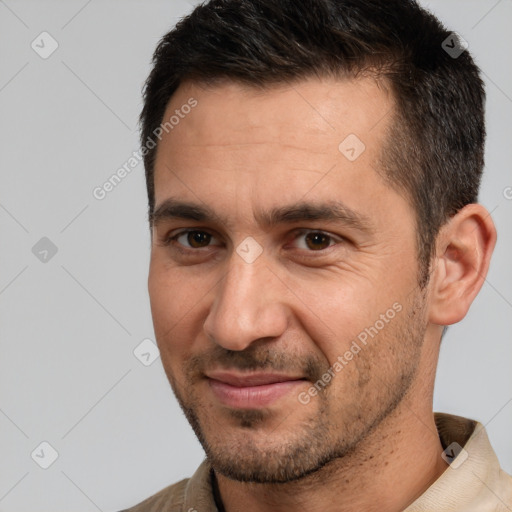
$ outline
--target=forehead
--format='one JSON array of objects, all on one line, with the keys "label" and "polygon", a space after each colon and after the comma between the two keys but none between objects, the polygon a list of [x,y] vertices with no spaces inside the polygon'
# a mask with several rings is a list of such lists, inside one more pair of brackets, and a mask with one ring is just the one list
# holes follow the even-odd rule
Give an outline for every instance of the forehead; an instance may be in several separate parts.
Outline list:
[{"label": "forehead", "polygon": [[[384,193],[393,193],[376,172],[388,125],[391,121],[394,103],[389,93],[370,78],[351,80],[315,79],[259,89],[231,82],[210,86],[189,82],[182,84],[173,96],[165,112],[163,124],[174,116],[172,128],[164,132],[158,147],[155,164],[155,201],[156,207],[171,196],[207,204],[217,211],[235,203],[238,216],[249,215],[249,210],[257,211],[305,200],[341,199],[350,208],[356,210],[359,204],[364,207]],[[377,200],[373,206],[378,214],[379,205]]]},{"label": "forehead", "polygon": [[318,139],[330,135],[340,138],[345,134],[356,133],[366,137],[393,108],[393,100],[383,81],[368,77],[357,79],[312,78],[284,84],[270,85],[260,88],[225,80],[212,86],[194,82],[184,82],[171,98],[164,115],[164,122],[184,108],[194,98],[198,103],[189,116],[182,118],[181,126],[174,126],[171,131],[175,142],[191,142],[198,139],[203,143],[220,144],[232,144],[265,140],[278,135],[277,141],[299,139],[301,134],[314,137],[307,146],[313,146]]}]

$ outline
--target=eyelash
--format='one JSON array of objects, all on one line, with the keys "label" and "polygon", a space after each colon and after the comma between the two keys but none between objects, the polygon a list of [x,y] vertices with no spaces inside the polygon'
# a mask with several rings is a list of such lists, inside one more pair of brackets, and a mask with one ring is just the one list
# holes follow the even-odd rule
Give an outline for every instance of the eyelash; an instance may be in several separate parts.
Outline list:
[{"label": "eyelash", "polygon": [[[302,236],[309,234],[318,234],[323,235],[335,242],[333,245],[330,245],[324,249],[317,250],[299,249],[315,254],[324,254],[336,244],[336,238],[338,240],[337,244],[347,241],[345,238],[338,235],[334,235],[321,230],[309,229],[299,229],[294,232],[294,240]],[[206,233],[215,238],[215,235],[206,230],[200,229],[184,229],[170,237],[168,236],[163,240],[162,245],[167,246],[175,245],[172,243],[177,241],[177,239],[182,236],[193,232]],[[200,248],[188,248],[180,244],[183,247],[174,247],[180,252],[184,254],[200,253],[201,249],[208,249],[213,246],[209,246]]]}]

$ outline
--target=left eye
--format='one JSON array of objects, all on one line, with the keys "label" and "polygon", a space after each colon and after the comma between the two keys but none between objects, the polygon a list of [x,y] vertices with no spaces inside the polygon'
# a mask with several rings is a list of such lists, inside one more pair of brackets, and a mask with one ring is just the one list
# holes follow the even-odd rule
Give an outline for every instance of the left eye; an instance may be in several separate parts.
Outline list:
[{"label": "left eye", "polygon": [[328,234],[321,231],[302,231],[298,233],[296,239],[302,239],[306,242],[299,248],[304,249],[309,249],[315,251],[323,250],[335,244],[333,236]]}]

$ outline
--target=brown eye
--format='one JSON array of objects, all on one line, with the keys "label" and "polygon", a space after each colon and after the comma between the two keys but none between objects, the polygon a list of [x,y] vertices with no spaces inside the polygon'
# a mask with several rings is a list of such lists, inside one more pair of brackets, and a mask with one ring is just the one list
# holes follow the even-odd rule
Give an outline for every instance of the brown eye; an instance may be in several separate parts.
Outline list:
[{"label": "brown eye", "polygon": [[207,247],[210,242],[212,237],[209,233],[202,231],[189,231],[186,235],[188,244],[193,248],[198,248]]},{"label": "brown eye", "polygon": [[212,240],[216,240],[216,237],[209,232],[195,229],[196,230],[184,230],[172,236],[166,238],[163,245],[172,246],[183,247],[185,251],[192,251],[196,249],[207,248],[211,246]]},{"label": "brown eye", "polygon": [[316,250],[321,250],[326,248],[331,245],[332,237],[321,232],[312,232],[305,235],[306,244],[309,249]]}]

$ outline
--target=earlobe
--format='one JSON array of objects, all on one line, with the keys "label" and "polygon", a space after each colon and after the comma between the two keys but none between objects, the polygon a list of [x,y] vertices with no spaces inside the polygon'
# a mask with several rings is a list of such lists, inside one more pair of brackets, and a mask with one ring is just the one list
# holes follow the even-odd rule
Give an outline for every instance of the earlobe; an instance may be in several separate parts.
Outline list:
[{"label": "earlobe", "polygon": [[488,271],[491,257],[496,241],[496,230],[489,212],[481,204],[470,204],[463,208],[442,227],[437,238],[436,253],[435,261],[433,262],[434,270],[430,284],[430,311],[429,318],[431,323],[439,325],[449,325],[459,322],[467,313],[471,304],[483,285]]}]

